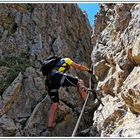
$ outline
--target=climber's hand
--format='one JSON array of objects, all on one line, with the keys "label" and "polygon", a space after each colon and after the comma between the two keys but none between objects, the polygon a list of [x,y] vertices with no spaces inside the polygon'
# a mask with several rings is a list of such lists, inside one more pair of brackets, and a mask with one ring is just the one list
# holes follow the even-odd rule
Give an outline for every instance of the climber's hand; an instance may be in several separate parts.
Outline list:
[{"label": "climber's hand", "polygon": [[88,72],[91,74],[93,74],[93,70],[89,69]]}]

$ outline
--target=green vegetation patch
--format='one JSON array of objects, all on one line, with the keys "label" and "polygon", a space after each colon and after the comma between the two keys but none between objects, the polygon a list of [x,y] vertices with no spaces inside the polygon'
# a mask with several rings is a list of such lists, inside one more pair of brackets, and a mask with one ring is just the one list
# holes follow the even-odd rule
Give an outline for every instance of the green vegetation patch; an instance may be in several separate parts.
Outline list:
[{"label": "green vegetation patch", "polygon": [[8,73],[6,78],[4,80],[0,81],[0,95],[2,95],[2,94],[6,88],[10,85],[13,80],[18,76],[19,72],[23,72],[25,71],[27,67],[31,66],[29,59],[29,58],[26,54],[22,54],[18,57],[12,56],[8,56],[4,57],[1,61],[0,59],[0,67],[3,66],[9,67]]},{"label": "green vegetation patch", "polygon": [[1,80],[0,83],[0,94],[1,96],[3,92],[8,86],[8,82],[5,80]]}]

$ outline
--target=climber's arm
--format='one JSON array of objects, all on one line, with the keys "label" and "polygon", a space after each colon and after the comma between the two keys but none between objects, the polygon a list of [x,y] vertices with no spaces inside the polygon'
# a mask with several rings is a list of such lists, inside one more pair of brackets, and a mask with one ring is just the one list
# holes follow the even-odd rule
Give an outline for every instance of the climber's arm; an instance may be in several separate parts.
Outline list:
[{"label": "climber's arm", "polygon": [[72,62],[70,66],[74,67],[72,68],[78,69],[82,71],[86,71],[89,72],[91,70],[89,69],[85,66],[80,64],[78,64],[74,62]]},{"label": "climber's arm", "polygon": [[67,64],[76,69],[78,69],[82,71],[86,71],[92,74],[94,72],[85,66],[80,64],[78,64],[76,63],[69,58],[66,58],[64,59]]}]

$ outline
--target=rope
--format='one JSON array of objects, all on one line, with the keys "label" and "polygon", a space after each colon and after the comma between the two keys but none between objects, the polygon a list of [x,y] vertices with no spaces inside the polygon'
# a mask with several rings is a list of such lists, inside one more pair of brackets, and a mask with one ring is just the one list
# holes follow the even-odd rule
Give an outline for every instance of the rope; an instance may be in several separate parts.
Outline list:
[{"label": "rope", "polygon": [[78,120],[76,124],[75,128],[72,134],[72,137],[74,137],[78,128],[80,121],[82,116],[87,102],[89,95],[89,93],[88,93],[85,101],[82,109]]},{"label": "rope", "polygon": [[[79,117],[73,132],[72,135],[72,137],[74,137],[78,128],[80,121],[84,111],[87,101],[89,97],[90,92],[89,90],[85,101],[82,109]],[[89,83],[89,89],[91,89],[91,82],[92,76],[90,76]]]},{"label": "rope", "polygon": [[72,82],[66,77],[67,81],[73,85],[74,86],[78,86],[76,85]]}]

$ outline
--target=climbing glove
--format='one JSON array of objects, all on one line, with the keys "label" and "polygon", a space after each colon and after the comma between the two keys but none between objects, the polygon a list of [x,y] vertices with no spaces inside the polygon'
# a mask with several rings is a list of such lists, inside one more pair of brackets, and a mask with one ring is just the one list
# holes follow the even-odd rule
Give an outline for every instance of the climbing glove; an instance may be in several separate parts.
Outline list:
[{"label": "climbing glove", "polygon": [[93,70],[89,69],[88,72],[91,74],[93,74]]}]

